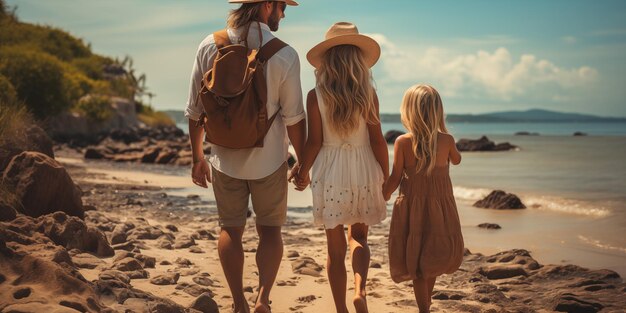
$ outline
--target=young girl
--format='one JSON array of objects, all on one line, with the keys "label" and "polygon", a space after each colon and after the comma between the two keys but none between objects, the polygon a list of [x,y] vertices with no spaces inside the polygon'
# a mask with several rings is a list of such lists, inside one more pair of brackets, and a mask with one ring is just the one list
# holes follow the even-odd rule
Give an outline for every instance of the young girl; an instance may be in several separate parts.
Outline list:
[{"label": "young girl", "polygon": [[370,252],[367,242],[368,225],[380,223],[386,217],[386,206],[381,187],[388,175],[388,156],[387,145],[382,134],[378,113],[378,99],[373,88],[370,68],[375,64],[380,55],[380,48],[374,39],[358,34],[356,26],[350,23],[336,23],[327,31],[326,40],[314,47],[307,55],[307,59],[316,69],[316,88],[310,91],[307,99],[308,127],[308,137],[302,162],[291,172],[300,191],[306,187],[309,169],[313,168],[310,182],[313,195],[313,213],[315,223],[324,225],[328,244],[327,272],[337,312],[347,313],[346,300],[346,279],[345,258],[347,245],[343,225],[348,225],[348,237],[355,282],[355,294],[353,302],[357,312],[367,312],[366,293],[365,288],[370,258]]},{"label": "young girl", "polygon": [[456,147],[454,138],[448,133],[445,124],[442,102],[438,93],[433,87],[426,85],[417,85],[410,88],[405,92],[401,108],[401,120],[408,133],[397,138],[394,147],[394,159],[392,173],[383,188],[384,196],[387,201],[400,184],[400,193],[394,204],[389,237],[389,259],[392,279],[398,283],[403,281],[412,280],[416,299],[420,312],[429,312],[433,288],[437,276],[446,273],[452,273],[458,269],[463,259],[464,245],[456,206],[449,174],[449,163],[456,165],[460,163],[461,156]]}]

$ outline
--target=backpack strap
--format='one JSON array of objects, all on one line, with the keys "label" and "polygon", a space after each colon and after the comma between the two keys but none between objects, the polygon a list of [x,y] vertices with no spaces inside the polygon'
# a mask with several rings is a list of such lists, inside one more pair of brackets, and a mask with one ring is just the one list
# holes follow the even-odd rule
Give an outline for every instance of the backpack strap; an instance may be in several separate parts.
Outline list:
[{"label": "backpack strap", "polygon": [[274,38],[269,41],[269,42],[262,46],[257,55],[257,59],[263,63],[264,63],[280,50],[288,45],[279,39],[278,38]]},{"label": "backpack strap", "polygon": [[224,29],[213,33],[215,43],[218,49],[223,48],[221,47],[227,46],[232,44],[228,35],[228,33],[226,29]]}]

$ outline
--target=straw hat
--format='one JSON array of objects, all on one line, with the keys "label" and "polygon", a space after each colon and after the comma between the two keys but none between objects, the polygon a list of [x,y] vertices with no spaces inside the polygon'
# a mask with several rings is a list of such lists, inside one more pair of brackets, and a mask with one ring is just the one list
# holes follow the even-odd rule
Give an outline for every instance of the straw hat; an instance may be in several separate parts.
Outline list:
[{"label": "straw hat", "polygon": [[375,40],[367,36],[359,34],[357,27],[353,24],[348,22],[338,22],[330,27],[325,36],[325,40],[313,47],[307,54],[307,61],[317,69],[321,64],[321,60],[325,52],[331,48],[340,45],[354,45],[361,49],[366,63],[371,68],[379,59],[381,51],[380,47]]},{"label": "straw hat", "polygon": [[296,1],[292,0],[229,0],[229,3],[237,3],[241,4],[250,3],[255,3],[267,1],[275,1],[284,2],[288,5],[294,6],[298,6],[298,4]]}]

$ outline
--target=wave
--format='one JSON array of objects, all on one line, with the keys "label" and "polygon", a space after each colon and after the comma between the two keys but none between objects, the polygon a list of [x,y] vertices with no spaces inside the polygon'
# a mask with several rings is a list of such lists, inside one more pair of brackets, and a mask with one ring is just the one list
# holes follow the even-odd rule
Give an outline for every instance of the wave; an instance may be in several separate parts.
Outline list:
[{"label": "wave", "polygon": [[623,253],[626,253],[626,248],[622,247],[616,246],[611,245],[592,238],[584,237],[586,236],[579,235],[578,238],[582,242],[604,250],[615,251]]},{"label": "wave", "polygon": [[[572,200],[563,198],[543,196],[523,195],[518,195],[524,204],[530,209],[553,211],[554,212],[581,215],[600,218],[611,215],[611,210],[597,204],[584,201]],[[470,201],[477,201],[482,199],[490,193],[493,189],[479,188],[472,188],[461,186],[454,186],[454,194],[456,199]]]}]

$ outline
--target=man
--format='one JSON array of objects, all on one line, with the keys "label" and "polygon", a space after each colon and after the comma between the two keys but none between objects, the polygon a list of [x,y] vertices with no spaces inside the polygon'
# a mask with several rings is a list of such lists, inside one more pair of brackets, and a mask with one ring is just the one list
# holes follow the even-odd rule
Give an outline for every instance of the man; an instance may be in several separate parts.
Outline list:
[{"label": "man", "polygon": [[[301,91],[299,58],[295,50],[288,46],[278,51],[265,65],[268,117],[280,112],[268,131],[262,148],[234,149],[213,145],[209,159],[212,165],[210,169],[203,152],[203,128],[195,126],[202,113],[202,105],[195,102],[200,89],[203,74],[211,68],[217,51],[213,35],[209,35],[200,44],[192,73],[189,98],[185,115],[189,118],[189,131],[193,154],[192,180],[197,185],[207,188],[207,182],[212,183],[218,208],[221,230],[218,243],[219,256],[234,302],[234,312],[249,312],[249,307],[243,293],[243,273],[244,257],[242,241],[250,197],[256,217],[256,225],[259,241],[256,256],[259,278],[259,292],[253,312],[270,313],[269,295],[282,259],[283,248],[281,228],[286,219],[288,138],[292,144],[299,160],[302,153],[306,135],[306,123]],[[271,32],[277,31],[287,5],[297,5],[296,1],[288,0],[261,1],[257,0],[229,0],[230,3],[241,3],[240,7],[231,11],[228,20],[228,35],[231,42],[236,43],[246,39],[240,37],[251,22],[247,38],[248,47],[259,47],[259,26],[261,27],[263,45],[275,37]]]}]

